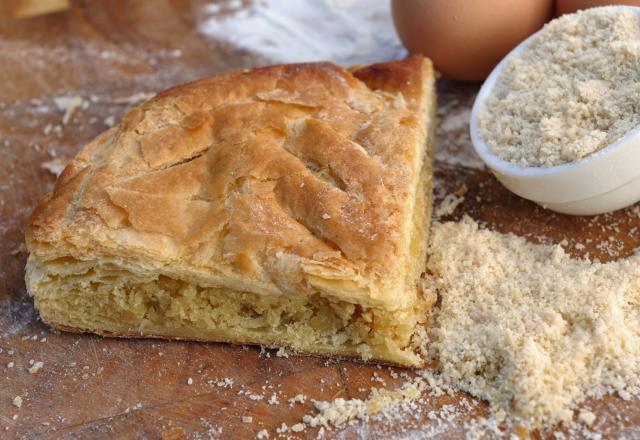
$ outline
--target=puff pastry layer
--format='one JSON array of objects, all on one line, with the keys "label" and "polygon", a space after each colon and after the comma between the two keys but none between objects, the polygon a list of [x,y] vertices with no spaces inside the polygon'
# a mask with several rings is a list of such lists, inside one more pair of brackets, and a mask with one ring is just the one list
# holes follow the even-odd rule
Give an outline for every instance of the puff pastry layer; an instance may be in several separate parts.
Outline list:
[{"label": "puff pastry layer", "polygon": [[40,201],[31,218],[26,233],[30,253],[26,273],[27,287],[44,322],[59,329],[116,336],[173,338],[282,346],[306,353],[352,356],[406,365],[420,364],[412,344],[417,327],[423,325],[432,300],[419,289],[424,264],[430,205],[435,98],[433,69],[429,60],[417,57],[345,70],[331,63],[281,65],[232,73],[172,88],[128,112],[121,122],[89,143],[65,169],[52,191]]}]

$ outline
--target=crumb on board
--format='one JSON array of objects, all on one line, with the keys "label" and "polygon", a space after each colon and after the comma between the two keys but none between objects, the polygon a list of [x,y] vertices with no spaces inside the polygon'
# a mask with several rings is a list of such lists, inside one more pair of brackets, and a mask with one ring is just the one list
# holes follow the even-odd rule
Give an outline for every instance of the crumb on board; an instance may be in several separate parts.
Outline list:
[{"label": "crumb on board", "polygon": [[60,97],[54,97],[53,99],[56,106],[59,110],[64,112],[62,119],[62,124],[67,125],[71,119],[75,111],[79,108],[87,108],[87,105],[81,96],[62,96]]},{"label": "crumb on board", "polygon": [[148,100],[154,97],[156,93],[150,92],[138,92],[128,96],[116,98],[112,101],[117,104],[125,104],[133,106]]},{"label": "crumb on board", "polygon": [[28,369],[28,372],[31,374],[35,374],[37,373],[43,368],[44,364],[42,361],[36,361],[38,362],[34,362]]},{"label": "crumb on board", "polygon": [[298,433],[304,431],[304,429],[307,427],[302,423],[297,423],[291,426],[291,431],[294,432]]},{"label": "crumb on board", "polygon": [[21,396],[15,396],[12,401],[13,406],[14,406],[17,408],[21,408],[23,403],[23,400]]},{"label": "crumb on board", "polygon": [[452,193],[447,195],[435,210],[433,215],[438,219],[442,217],[451,215],[457,208],[465,199],[464,195],[467,193],[468,189],[466,185],[462,185],[459,189]]},{"label": "crumb on board", "polygon": [[287,400],[289,407],[295,406],[293,405],[297,403],[303,404],[307,400],[307,396],[303,394],[297,394],[297,395]]},{"label": "crumb on board", "polygon": [[41,166],[42,168],[57,177],[60,175],[69,162],[68,159],[59,158],[55,158],[48,161],[43,162]]},{"label": "crumb on board", "polygon": [[17,248],[11,251],[11,255],[14,256],[15,256],[22,253],[26,253],[27,251],[26,244],[23,242],[21,242]]},{"label": "crumb on board", "polygon": [[584,423],[589,426],[591,426],[594,422],[596,418],[596,416],[592,411],[584,409],[583,409],[579,411],[578,420]]},{"label": "crumb on board", "polygon": [[279,434],[286,433],[289,429],[288,425],[284,422],[282,422],[280,426],[277,429],[276,427],[276,432]]},{"label": "crumb on board", "polygon": [[222,379],[212,379],[207,381],[208,386],[214,386],[224,388],[233,388],[233,386],[234,382],[232,378],[226,377]]},{"label": "crumb on board", "polygon": [[115,125],[115,117],[112,115],[111,115],[103,119],[104,124],[108,126],[109,127],[113,127],[111,126]]}]

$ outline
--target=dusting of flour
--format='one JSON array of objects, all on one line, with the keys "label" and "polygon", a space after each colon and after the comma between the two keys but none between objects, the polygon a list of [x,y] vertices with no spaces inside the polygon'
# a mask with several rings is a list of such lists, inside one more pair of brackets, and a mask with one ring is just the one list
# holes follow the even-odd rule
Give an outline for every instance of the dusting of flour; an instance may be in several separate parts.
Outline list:
[{"label": "dusting of flour", "polygon": [[[211,16],[200,25],[200,33],[213,39],[227,41],[237,47],[259,54],[271,62],[278,63],[329,60],[344,65],[382,61],[405,57],[406,53],[395,33],[392,22],[389,1],[373,0],[258,0],[245,7],[239,2],[216,3],[204,6],[204,12]],[[224,7],[226,14],[218,14]]]}]

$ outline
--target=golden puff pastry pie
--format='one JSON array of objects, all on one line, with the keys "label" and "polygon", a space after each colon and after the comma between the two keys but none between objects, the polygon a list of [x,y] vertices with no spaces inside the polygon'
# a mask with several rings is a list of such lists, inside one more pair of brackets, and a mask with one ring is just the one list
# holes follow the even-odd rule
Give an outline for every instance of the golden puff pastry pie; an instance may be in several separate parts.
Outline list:
[{"label": "golden puff pastry pie", "polygon": [[404,365],[418,365],[421,359],[414,350],[416,330],[423,325],[434,298],[420,291],[430,211],[435,104],[434,75],[430,61],[416,57],[404,60],[358,67],[348,71],[330,63],[290,64],[240,71],[171,88],[127,113],[121,122],[89,143],[65,169],[52,191],[41,200],[30,219],[26,235],[30,254],[26,270],[27,287],[44,322],[63,330],[113,336],[169,338],[286,347],[304,353],[357,357]]}]

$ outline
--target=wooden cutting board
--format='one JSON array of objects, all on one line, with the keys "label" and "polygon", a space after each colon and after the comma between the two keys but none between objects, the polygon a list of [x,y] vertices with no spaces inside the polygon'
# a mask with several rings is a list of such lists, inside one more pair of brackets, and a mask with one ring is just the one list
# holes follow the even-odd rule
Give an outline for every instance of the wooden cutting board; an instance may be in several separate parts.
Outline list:
[{"label": "wooden cutting board", "polygon": [[[23,244],[24,224],[37,199],[52,187],[55,177],[41,166],[46,162],[59,164],[72,157],[81,146],[106,128],[111,119],[117,120],[141,93],[156,91],[176,83],[266,63],[260,57],[208,39],[197,32],[197,26],[205,17],[202,1],[155,0],[86,2],[75,1],[70,11],[22,20],[0,17],[0,438],[59,438],[90,439],[137,438],[252,438],[263,428],[273,437],[315,438],[317,429],[277,432],[284,422],[289,428],[314,410],[309,399],[365,398],[373,387],[395,387],[405,380],[397,375],[411,371],[310,357],[277,357],[273,351],[261,352],[259,348],[199,343],[111,339],[54,332],[39,322],[22,280],[26,256]],[[458,219],[465,213],[499,231],[511,231],[537,242],[556,243],[565,240],[575,256],[587,253],[604,261],[624,257],[640,244],[638,207],[595,218],[568,217],[550,213],[507,192],[481,165],[471,151],[467,124],[469,108],[478,85],[439,81],[440,126],[437,144],[436,169],[436,204],[448,194],[466,185],[465,201],[446,219]],[[462,394],[422,398],[413,409],[392,420],[371,420],[323,433],[326,438],[458,438],[464,435],[466,421],[488,414],[486,405]],[[610,437],[640,438],[640,403],[611,398],[589,403],[598,416],[593,430]],[[65,112],[57,107],[55,97],[80,97],[82,104],[62,122]],[[304,403],[291,406],[286,401],[299,393],[309,397]],[[30,361],[44,363],[38,372],[29,374]],[[588,247],[578,253],[571,244],[585,242]],[[23,398],[21,409],[11,404],[15,396]],[[446,408],[451,417],[439,417]]]}]

